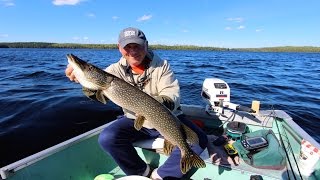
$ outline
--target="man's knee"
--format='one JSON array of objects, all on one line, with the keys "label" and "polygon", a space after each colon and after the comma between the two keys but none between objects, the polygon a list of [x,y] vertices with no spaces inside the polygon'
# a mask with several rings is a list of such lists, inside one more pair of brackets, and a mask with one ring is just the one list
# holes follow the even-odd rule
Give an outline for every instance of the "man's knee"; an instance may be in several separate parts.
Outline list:
[{"label": "man's knee", "polygon": [[111,149],[110,148],[114,147],[115,142],[116,144],[116,138],[117,140],[115,133],[111,130],[106,128],[106,129],[103,130],[100,134],[98,138],[98,142],[103,149],[107,151]]},{"label": "man's knee", "polygon": [[203,149],[205,149],[207,147],[208,141],[207,135],[205,133],[201,133],[200,137],[199,138],[199,146]]}]

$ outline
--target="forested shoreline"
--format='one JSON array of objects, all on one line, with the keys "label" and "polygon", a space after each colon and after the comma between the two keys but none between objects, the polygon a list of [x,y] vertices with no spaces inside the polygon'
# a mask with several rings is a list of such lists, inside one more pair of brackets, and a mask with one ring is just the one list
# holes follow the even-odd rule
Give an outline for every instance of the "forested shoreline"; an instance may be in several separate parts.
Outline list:
[{"label": "forested shoreline", "polygon": [[[150,49],[163,50],[196,50],[219,51],[237,51],[260,52],[320,52],[320,47],[306,46],[289,46],[273,47],[251,48],[230,48],[210,47],[206,47],[190,45],[175,45],[171,46],[165,45],[150,45]],[[92,49],[117,49],[117,44],[87,44],[65,43],[57,43],[35,42],[0,42],[0,48],[66,48],[77,49],[81,48]]]}]

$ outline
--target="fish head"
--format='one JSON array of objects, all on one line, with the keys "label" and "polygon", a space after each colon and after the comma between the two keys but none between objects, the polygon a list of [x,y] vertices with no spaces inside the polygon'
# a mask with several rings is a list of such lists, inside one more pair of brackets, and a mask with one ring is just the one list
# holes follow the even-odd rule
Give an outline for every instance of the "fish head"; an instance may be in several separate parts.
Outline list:
[{"label": "fish head", "polygon": [[107,86],[107,82],[105,79],[106,72],[95,66],[83,60],[72,54],[67,54],[67,58],[69,63],[73,68],[73,73],[81,85],[89,89],[95,90],[102,89]]}]

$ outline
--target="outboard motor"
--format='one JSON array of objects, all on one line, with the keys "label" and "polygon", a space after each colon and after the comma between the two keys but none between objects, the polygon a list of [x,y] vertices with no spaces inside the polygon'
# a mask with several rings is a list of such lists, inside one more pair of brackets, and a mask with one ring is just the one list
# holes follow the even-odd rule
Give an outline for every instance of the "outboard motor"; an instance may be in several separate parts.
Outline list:
[{"label": "outboard motor", "polygon": [[234,110],[245,111],[250,113],[254,112],[252,109],[247,107],[241,106],[239,104],[235,104],[230,102],[230,89],[228,84],[224,81],[220,79],[216,78],[206,78],[203,83],[203,85],[201,95],[204,100],[208,103],[206,107],[206,109],[207,113],[217,115],[224,115],[223,110],[224,108],[228,108]]},{"label": "outboard motor", "polygon": [[204,100],[210,105],[213,107],[218,107],[222,105],[223,101],[228,102],[230,102],[230,89],[227,83],[224,81],[220,79],[214,78],[206,78],[203,83],[203,85],[201,95]]}]

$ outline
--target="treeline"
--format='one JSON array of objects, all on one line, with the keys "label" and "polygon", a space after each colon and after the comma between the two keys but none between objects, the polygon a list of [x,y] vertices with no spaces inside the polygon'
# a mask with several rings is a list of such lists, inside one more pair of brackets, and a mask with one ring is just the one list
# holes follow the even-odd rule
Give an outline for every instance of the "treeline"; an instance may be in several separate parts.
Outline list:
[{"label": "treeline", "polygon": [[[54,43],[34,42],[14,42],[12,43],[0,43],[0,48],[67,48],[76,49],[80,48],[95,49],[118,49],[117,44],[85,44],[65,43]],[[152,49],[173,50],[202,50],[221,51],[225,51],[230,49],[225,48],[207,47],[203,47],[188,45],[177,45],[173,46],[161,45],[150,45],[151,50]]]},{"label": "treeline", "polygon": [[211,47],[196,46],[192,45],[175,45],[171,46],[165,45],[150,45],[150,48],[153,49],[170,50],[199,50],[216,51],[228,51],[231,49],[227,48]]},{"label": "treeline", "polygon": [[236,50],[242,51],[259,52],[320,52],[320,47],[306,46],[283,46],[279,47],[272,47],[254,48],[237,48]]},{"label": "treeline", "polygon": [[[175,45],[171,46],[165,45],[150,45],[150,49],[161,50],[195,50],[218,51],[237,51],[260,52],[320,52],[320,47],[306,46],[290,46],[274,47],[252,48],[226,48],[212,47],[208,47],[189,45]],[[86,44],[64,43],[56,43],[34,42],[13,42],[7,43],[5,42],[1,43],[0,41],[0,48],[64,48],[79,49],[83,48],[90,49],[117,49],[117,44]]]},{"label": "treeline", "polygon": [[11,43],[0,43],[0,48],[64,48],[79,49],[83,48],[92,49],[116,49],[118,45],[114,44],[84,44],[66,43],[54,43],[36,42],[13,42]]}]

